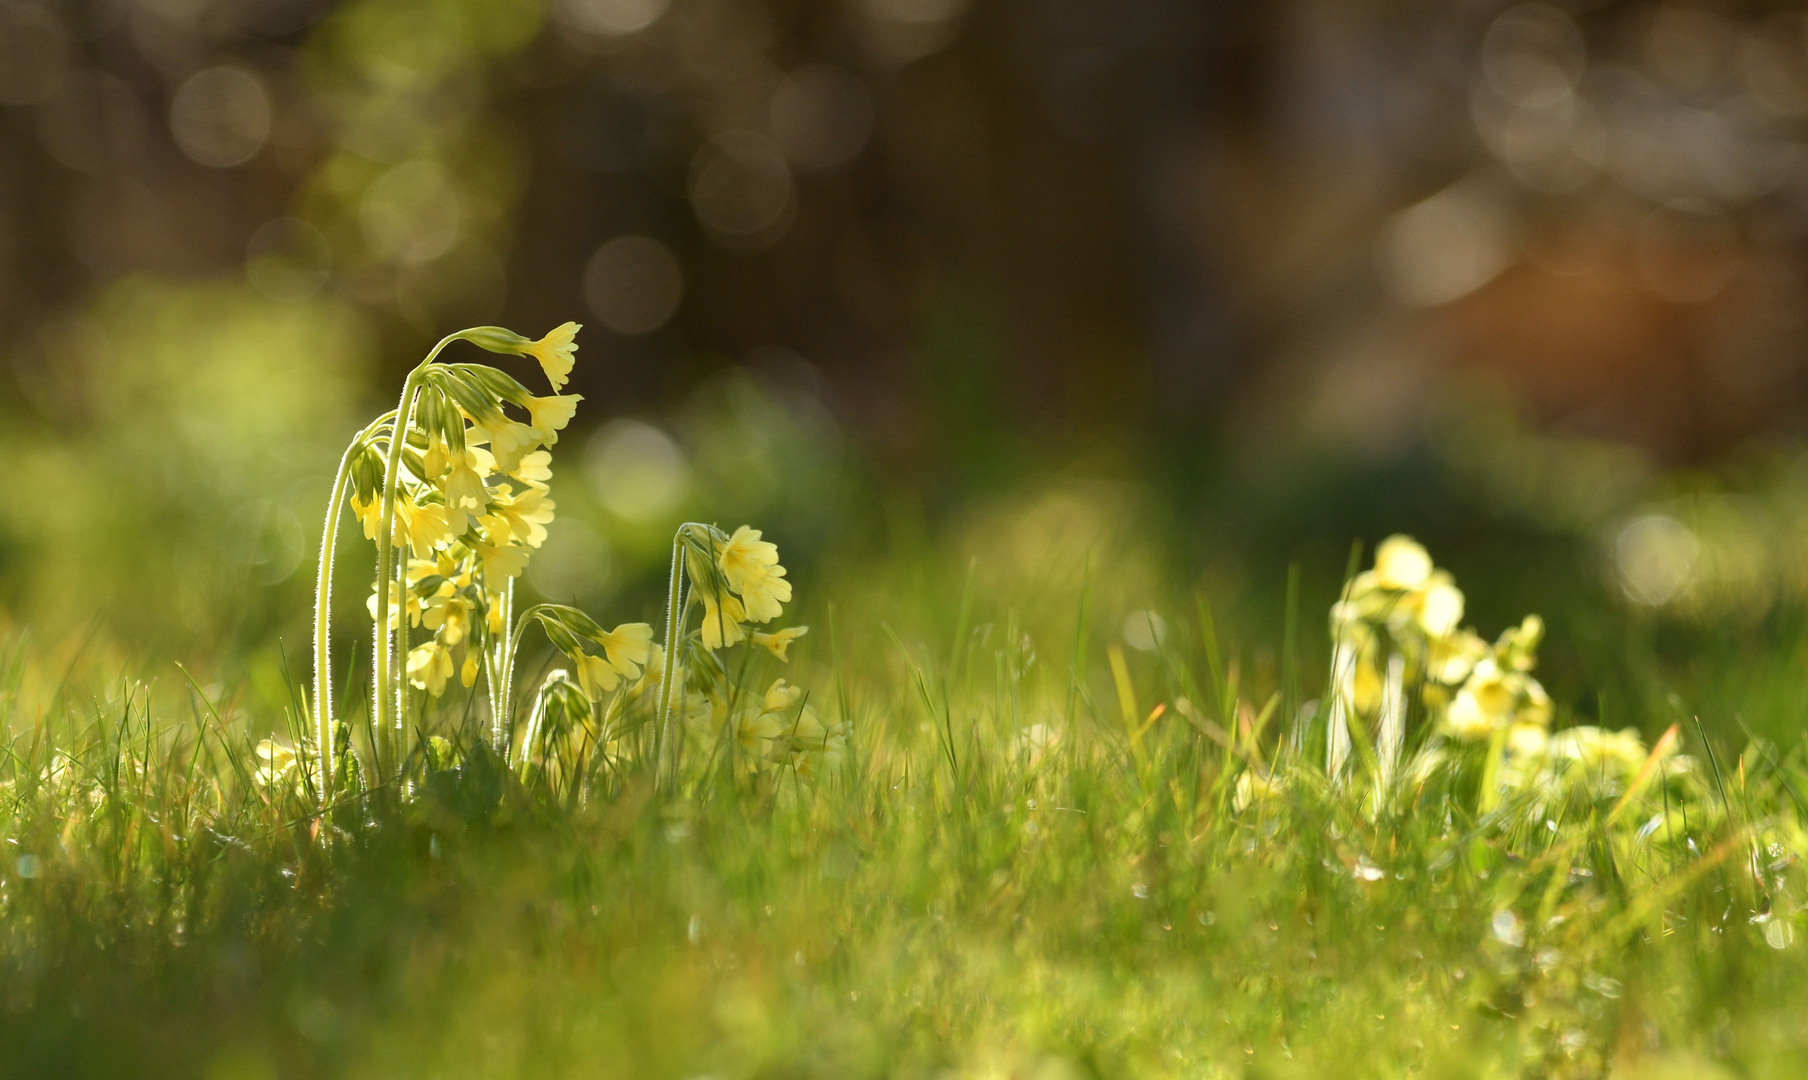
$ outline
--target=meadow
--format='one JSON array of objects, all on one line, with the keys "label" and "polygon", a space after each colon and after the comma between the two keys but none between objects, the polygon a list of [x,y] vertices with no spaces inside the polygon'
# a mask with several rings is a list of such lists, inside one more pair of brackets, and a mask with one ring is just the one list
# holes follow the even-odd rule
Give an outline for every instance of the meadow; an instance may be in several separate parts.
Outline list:
[{"label": "meadow", "polygon": [[[301,657],[285,653],[288,707],[272,711],[230,683],[203,684],[182,667],[142,680],[18,639],[5,664],[6,755],[0,761],[0,1053],[11,1075],[261,1077],[1293,1076],[1795,1076],[1804,1068],[1808,983],[1800,943],[1808,768],[1787,688],[1799,666],[1785,614],[1722,646],[1672,642],[1628,612],[1594,658],[1622,653],[1615,700],[1567,701],[1538,682],[1542,619],[1472,629],[1459,583],[1407,536],[1351,552],[1328,622],[1290,587],[1279,640],[1243,639],[1205,593],[1156,592],[1123,552],[1058,541],[1083,500],[1019,510],[969,559],[924,549],[810,575],[794,597],[777,549],[748,528],[678,527],[662,624],[601,625],[570,606],[512,608],[511,542],[526,560],[559,522],[528,499],[549,465],[547,406],[464,364],[437,405],[417,405],[394,453],[381,417],[346,454],[344,561],[366,566],[373,536],[395,540],[360,630],[389,623],[389,656],[353,653],[337,690],[318,694]],[[530,411],[524,423],[472,396],[480,383]],[[535,343],[510,336],[476,344],[531,357]]]}]

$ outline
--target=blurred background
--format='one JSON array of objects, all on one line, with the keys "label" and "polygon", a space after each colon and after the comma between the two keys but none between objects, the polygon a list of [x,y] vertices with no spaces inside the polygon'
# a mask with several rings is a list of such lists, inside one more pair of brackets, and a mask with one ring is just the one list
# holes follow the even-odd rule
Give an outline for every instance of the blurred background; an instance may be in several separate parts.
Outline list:
[{"label": "blurred background", "polygon": [[[1534,609],[1552,618],[1547,678],[1560,695],[1606,694],[1629,639],[1661,671],[1667,643],[1779,641],[1808,595],[1808,460],[1800,444],[1808,323],[1808,20],[1798,4],[1634,2],[1015,0],[5,0],[0,3],[0,437],[14,498],[0,502],[0,602],[40,637],[111,640],[138,656],[266,657],[303,641],[320,513],[338,449],[441,333],[486,322],[537,335],[569,317],[586,323],[573,388],[587,399],[556,460],[560,522],[528,571],[531,590],[624,618],[652,617],[664,546],[683,515],[763,527],[821,597],[926,551],[1024,604],[1091,573],[1113,601],[1187,611],[1196,589],[1260,640],[1281,637],[1289,566],[1299,567],[1299,616],[1314,643],[1355,543],[1411,531],[1456,573],[1484,634]],[[348,569],[348,613],[364,594]]]}]

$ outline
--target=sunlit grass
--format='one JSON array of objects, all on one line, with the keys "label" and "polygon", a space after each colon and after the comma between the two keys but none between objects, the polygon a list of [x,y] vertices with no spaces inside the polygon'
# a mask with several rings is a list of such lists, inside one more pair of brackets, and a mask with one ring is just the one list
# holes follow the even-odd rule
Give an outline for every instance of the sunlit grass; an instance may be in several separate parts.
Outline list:
[{"label": "sunlit grass", "polygon": [[[781,670],[848,739],[833,770],[738,769],[731,731],[690,723],[670,792],[632,755],[592,758],[559,794],[500,764],[487,734],[447,697],[407,797],[342,795],[327,813],[256,750],[261,718],[236,714],[218,687],[65,684],[57,700],[26,694],[27,654],[13,654],[0,873],[0,1047],[23,1075],[164,1076],[1319,1076],[1706,1075],[1798,1075],[1808,986],[1797,940],[1805,769],[1798,751],[1685,729],[1679,736],[1698,768],[1687,792],[1660,776],[1624,811],[1621,787],[1568,789],[1561,805],[1511,786],[1481,809],[1487,742],[1444,744],[1450,767],[1419,768],[1435,728],[1415,718],[1403,740],[1403,784],[1378,800],[1360,731],[1343,781],[1325,776],[1325,707],[1266,703],[1287,689],[1243,660],[1264,643],[1230,641],[1191,600],[1165,608],[1166,634],[1129,649],[1095,628],[1122,619],[1082,583],[1028,612],[993,607],[984,569],[876,574],[819,607],[788,668],[762,652],[752,682]],[[1688,795],[1689,814],[1646,831],[1654,800]],[[309,712],[299,684],[287,724],[305,738]],[[1284,718],[1307,717],[1300,746]],[[1274,784],[1259,798],[1242,777]]]}]

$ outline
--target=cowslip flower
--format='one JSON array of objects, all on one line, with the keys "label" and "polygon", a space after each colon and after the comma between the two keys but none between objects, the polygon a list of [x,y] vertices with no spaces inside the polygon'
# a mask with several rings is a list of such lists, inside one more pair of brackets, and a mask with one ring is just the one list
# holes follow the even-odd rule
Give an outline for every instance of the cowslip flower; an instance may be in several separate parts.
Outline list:
[{"label": "cowslip flower", "polygon": [[443,694],[446,683],[455,671],[450,651],[437,641],[430,641],[408,652],[406,670],[410,681],[415,687],[426,689],[430,695],[437,698]]},{"label": "cowslip flower", "polygon": [[754,632],[750,639],[753,645],[767,648],[780,662],[788,662],[788,649],[795,640],[807,634],[809,626],[797,626],[769,632]]},{"label": "cowslip flower", "polygon": [[739,749],[748,756],[757,759],[764,758],[769,751],[772,741],[783,733],[779,717],[770,713],[745,711],[737,716],[733,728],[733,736]]},{"label": "cowslip flower", "polygon": [[581,395],[530,397],[526,405],[530,417],[529,424],[539,435],[542,443],[550,447],[558,441],[558,432],[564,428],[575,414],[577,403],[583,399]]},{"label": "cowslip flower", "polygon": [[768,689],[762,698],[762,711],[766,713],[784,713],[791,709],[802,696],[802,688],[788,684],[784,678],[778,678]]},{"label": "cowslip flower", "polygon": [[1433,568],[1432,560],[1424,547],[1411,538],[1397,533],[1383,541],[1376,550],[1374,570],[1378,584],[1383,588],[1401,590],[1418,588],[1431,575]]},{"label": "cowslip flower", "polygon": [[546,525],[553,521],[556,505],[542,488],[530,487],[517,496],[508,485],[501,485],[492,504],[492,513],[481,519],[487,533],[494,539],[504,535],[522,542],[533,548],[539,548],[547,536]]},{"label": "cowslip flower", "polygon": [[538,361],[555,392],[563,388],[574,365],[574,354],[579,346],[575,342],[575,335],[581,328],[581,324],[569,321],[553,329],[542,338],[523,347],[521,353],[532,357]]},{"label": "cowslip flower", "polygon": [[620,625],[599,635],[597,642],[603,649],[609,664],[625,678],[636,679],[641,676],[641,666],[647,663],[652,651],[651,640],[654,632],[649,624],[641,622]]},{"label": "cowslip flower", "polygon": [[781,603],[792,599],[791,584],[785,579],[786,569],[779,564],[777,546],[761,539],[762,532],[743,525],[725,540],[717,541],[717,561],[731,589],[740,594],[747,621],[765,623],[782,613]]},{"label": "cowslip flower", "polygon": [[471,602],[455,593],[451,585],[447,584],[423,602],[422,624],[431,631],[447,646],[457,645],[463,640],[468,629]]},{"label": "cowslip flower", "polygon": [[587,654],[583,654],[575,659],[580,684],[586,696],[594,701],[600,699],[603,693],[613,690],[620,684],[621,677],[617,669],[603,657]]},{"label": "cowslip flower", "polygon": [[504,543],[489,544],[478,542],[475,549],[482,562],[486,582],[497,583],[520,576],[530,556],[527,549]]},{"label": "cowslip flower", "polygon": [[723,594],[720,599],[703,590],[701,599],[705,609],[701,627],[701,641],[705,648],[712,651],[745,640],[746,632],[742,625],[746,617],[741,601],[732,594]]},{"label": "cowslip flower", "polygon": [[512,419],[500,412],[490,415],[474,419],[466,435],[468,442],[478,445],[487,444],[495,469],[505,473],[513,473],[520,466],[523,459],[541,443],[541,434],[536,428]]},{"label": "cowslip flower", "polygon": [[537,450],[522,457],[516,469],[507,474],[513,478],[529,486],[543,489],[547,487],[551,478],[551,453],[545,450]]}]

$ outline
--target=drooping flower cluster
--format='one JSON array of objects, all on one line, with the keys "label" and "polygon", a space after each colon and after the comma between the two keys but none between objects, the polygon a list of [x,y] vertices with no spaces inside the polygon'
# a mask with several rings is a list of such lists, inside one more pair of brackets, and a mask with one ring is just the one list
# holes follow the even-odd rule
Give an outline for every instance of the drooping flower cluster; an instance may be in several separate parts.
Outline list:
[{"label": "drooping flower cluster", "polygon": [[[549,495],[551,448],[573,416],[581,395],[534,396],[508,375],[484,365],[445,364],[426,367],[401,459],[394,501],[391,544],[407,553],[405,583],[391,582],[390,628],[423,626],[432,637],[406,653],[405,670],[410,684],[438,698],[455,674],[465,687],[473,686],[481,669],[482,642],[501,638],[510,616],[509,587],[544,541],[557,506]],[[646,624],[631,624],[592,639],[604,650],[601,657],[572,646],[581,684],[594,699],[624,677],[637,678],[652,633]],[[576,324],[567,323],[535,343],[492,328],[468,333],[481,346],[536,357],[556,391],[571,370]],[[377,539],[383,514],[384,460],[373,439],[353,464],[350,504],[368,539]],[[508,415],[505,405],[525,410],[526,422]],[[368,605],[374,620],[378,605],[374,589]]]},{"label": "drooping flower cluster", "polygon": [[1460,740],[1489,739],[1496,733],[1524,726],[1544,731],[1552,720],[1549,697],[1531,673],[1544,626],[1537,616],[1529,616],[1490,645],[1471,629],[1461,627],[1465,599],[1448,571],[1436,568],[1424,547],[1405,535],[1390,536],[1377,549],[1374,569],[1358,573],[1330,614],[1334,651],[1334,712],[1362,719],[1383,747],[1403,734],[1408,687],[1416,686],[1427,715],[1441,733]]},{"label": "drooping flower cluster", "polygon": [[[669,737],[674,714],[683,722],[694,694],[711,713],[723,702],[758,700],[738,723],[766,761],[788,761],[800,775],[813,775],[838,760],[844,733],[823,725],[799,691],[780,680],[763,693],[735,686],[748,667],[739,663],[732,679],[722,651],[744,641],[783,662],[808,627],[770,628],[794,594],[776,547],[747,525],[728,535],[712,525],[684,524],[675,538],[665,640],[656,646],[648,623],[626,623],[607,630],[576,608],[546,603],[515,612],[514,583],[546,538],[557,507],[550,496],[552,449],[582,397],[560,394],[572,369],[577,325],[569,322],[536,341],[494,326],[449,335],[408,375],[397,410],[379,418],[356,437],[341,463],[328,513],[319,571],[315,626],[315,724],[325,799],[333,786],[372,771],[402,778],[417,732],[409,718],[409,686],[440,698],[455,677],[469,689],[484,675],[490,700],[492,750],[554,788],[571,790],[594,752],[611,761],[647,751],[660,779],[679,758]],[[369,607],[374,629],[369,763],[335,773],[334,758],[355,743],[332,715],[330,625],[333,555],[338,515],[348,503],[378,551]],[[569,663],[544,681],[517,740],[513,668],[525,629],[537,624]],[[539,361],[555,393],[537,397],[504,372],[486,365],[436,362],[441,351],[455,341]],[[624,716],[652,738],[627,737]],[[414,629],[426,630],[428,640],[409,646]],[[438,760],[430,746],[421,743],[422,761]]]},{"label": "drooping flower cluster", "polygon": [[680,529],[676,542],[690,589],[690,605],[702,609],[698,626],[679,643],[690,659],[679,669],[688,674],[688,693],[673,696],[672,708],[700,738],[724,740],[743,772],[792,771],[799,779],[812,780],[839,766],[845,746],[846,724],[825,725],[802,689],[779,678],[764,691],[740,685],[722,652],[741,643],[766,650],[779,662],[788,662],[790,647],[809,631],[806,626],[759,630],[780,617],[793,594],[776,546],[762,538],[762,532],[744,525],[729,534],[711,525],[692,524]]},{"label": "drooping flower cluster", "polygon": [[[1411,538],[1395,535],[1378,546],[1374,568],[1357,575],[1331,613],[1334,661],[1328,766],[1334,777],[1350,754],[1349,730],[1339,726],[1356,720],[1372,737],[1384,782],[1401,756],[1409,693],[1416,689],[1429,738],[1411,768],[1420,780],[1471,755],[1499,766],[1489,770],[1498,792],[1524,792],[1550,804],[1561,799],[1618,796],[1645,769],[1653,754],[1632,728],[1617,732],[1582,725],[1551,733],[1553,709],[1549,694],[1532,674],[1545,624],[1532,614],[1490,643],[1460,624],[1465,600],[1448,572],[1436,568],[1424,548]],[[1680,777],[1690,777],[1694,765],[1667,740],[1658,745],[1666,770]],[[1259,800],[1261,790],[1239,786],[1239,802]]]}]

